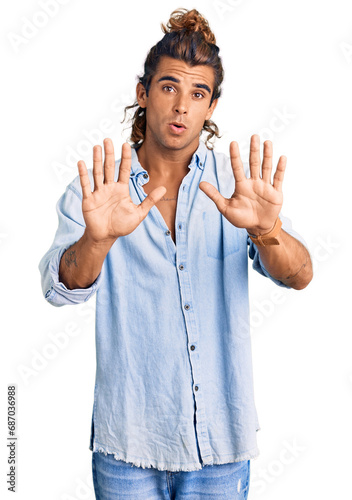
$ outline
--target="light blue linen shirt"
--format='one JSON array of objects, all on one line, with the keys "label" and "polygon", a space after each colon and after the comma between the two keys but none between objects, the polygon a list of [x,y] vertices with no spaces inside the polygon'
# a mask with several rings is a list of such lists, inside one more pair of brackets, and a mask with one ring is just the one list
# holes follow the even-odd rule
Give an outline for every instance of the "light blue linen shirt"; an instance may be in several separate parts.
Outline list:
[{"label": "light blue linen shirt", "polygon": [[[254,400],[248,293],[248,255],[253,261],[253,268],[281,286],[286,286],[271,277],[262,264],[256,246],[249,240],[246,230],[235,227],[224,218],[215,205],[198,187],[200,181],[206,180],[215,186],[227,198],[234,192],[234,179],[229,159],[225,154],[209,151],[201,140],[190,162],[189,169],[179,188],[175,223],[176,245],[159,210],[154,205],[146,218],[132,233],[117,240],[109,251],[97,280],[89,288],[69,290],[58,279],[59,262],[64,251],[82,237],[85,225],[81,208],[82,198],[79,176],[74,179],[58,202],[59,225],[53,244],[40,262],[43,292],[47,301],[56,306],[81,303],[88,300],[96,293],[96,375],[90,444],[90,450],[114,454],[115,458],[140,466],[172,471],[200,470],[205,465],[220,464],[256,458],[259,453],[256,437],[259,424]],[[143,186],[148,180],[148,174],[139,163],[136,150],[132,149],[132,164],[130,178],[130,194],[134,203],[139,204],[146,196]],[[299,239],[288,219],[282,217],[283,229]],[[120,161],[116,161],[116,181]],[[92,172],[88,172],[93,186]]]}]

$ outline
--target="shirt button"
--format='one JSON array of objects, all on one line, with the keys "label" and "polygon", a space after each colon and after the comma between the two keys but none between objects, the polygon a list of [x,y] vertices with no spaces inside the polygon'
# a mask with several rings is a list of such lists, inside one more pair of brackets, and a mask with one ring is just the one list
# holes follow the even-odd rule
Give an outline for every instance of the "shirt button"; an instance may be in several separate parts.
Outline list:
[{"label": "shirt button", "polygon": [[181,270],[185,269],[184,268],[184,267],[181,263],[179,266],[180,271]]},{"label": "shirt button", "polygon": [[178,226],[178,230],[179,228],[181,231],[182,225],[180,223]]},{"label": "shirt button", "polygon": [[195,346],[193,344],[191,347],[192,352],[193,351],[195,350]]},{"label": "shirt button", "polygon": [[143,176],[146,180],[148,178],[148,174],[144,173]]},{"label": "shirt button", "polygon": [[203,164],[204,163],[200,162],[200,166],[203,166]]},{"label": "shirt button", "polygon": [[199,387],[197,386],[195,386],[195,391],[198,391]]},{"label": "shirt button", "polygon": [[190,305],[189,304],[185,304],[184,307],[187,311],[188,310],[190,309]]},{"label": "shirt button", "polygon": [[165,235],[169,236],[171,233],[168,229],[165,233]]}]

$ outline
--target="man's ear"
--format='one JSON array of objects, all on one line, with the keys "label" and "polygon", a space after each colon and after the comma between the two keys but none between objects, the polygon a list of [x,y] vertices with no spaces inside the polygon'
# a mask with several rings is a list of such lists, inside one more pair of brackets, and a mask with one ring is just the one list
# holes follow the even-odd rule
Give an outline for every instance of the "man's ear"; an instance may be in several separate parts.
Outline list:
[{"label": "man's ear", "polygon": [[139,82],[138,81],[136,88],[136,95],[137,101],[138,103],[141,108],[146,108],[147,103],[147,99],[146,90],[144,86]]},{"label": "man's ear", "polygon": [[210,119],[217,105],[218,101],[218,99],[215,99],[212,103],[208,110],[207,114],[205,119],[208,120]]}]

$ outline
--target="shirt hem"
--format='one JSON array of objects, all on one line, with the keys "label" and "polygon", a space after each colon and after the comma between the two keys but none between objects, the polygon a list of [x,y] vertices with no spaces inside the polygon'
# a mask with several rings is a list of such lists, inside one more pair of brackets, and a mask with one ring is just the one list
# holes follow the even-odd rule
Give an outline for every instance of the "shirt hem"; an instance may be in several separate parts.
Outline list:
[{"label": "shirt hem", "polygon": [[195,463],[185,464],[184,466],[180,466],[180,464],[159,462],[158,460],[152,459],[144,459],[133,457],[127,453],[119,453],[111,450],[98,444],[94,443],[94,446],[90,445],[89,448],[92,452],[97,452],[105,454],[103,455],[111,454],[117,460],[121,460],[134,466],[144,468],[154,468],[161,471],[179,472],[180,471],[197,471],[207,466],[216,465],[220,465],[254,459],[258,458],[260,453],[258,448],[253,449],[238,456],[231,455],[232,459],[219,458],[212,461],[212,463],[207,463],[203,465],[200,463]]}]

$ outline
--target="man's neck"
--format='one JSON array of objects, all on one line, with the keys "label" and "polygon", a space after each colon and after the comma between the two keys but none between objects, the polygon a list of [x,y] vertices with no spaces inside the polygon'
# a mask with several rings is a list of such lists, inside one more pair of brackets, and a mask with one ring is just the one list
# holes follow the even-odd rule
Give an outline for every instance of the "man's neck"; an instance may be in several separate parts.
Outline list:
[{"label": "man's neck", "polygon": [[166,181],[172,181],[173,179],[182,178],[188,173],[188,167],[192,157],[199,145],[199,143],[190,147],[179,150],[175,150],[167,148],[156,147],[151,141],[145,140],[137,151],[138,160],[141,165],[149,174],[151,178],[163,179]]}]

